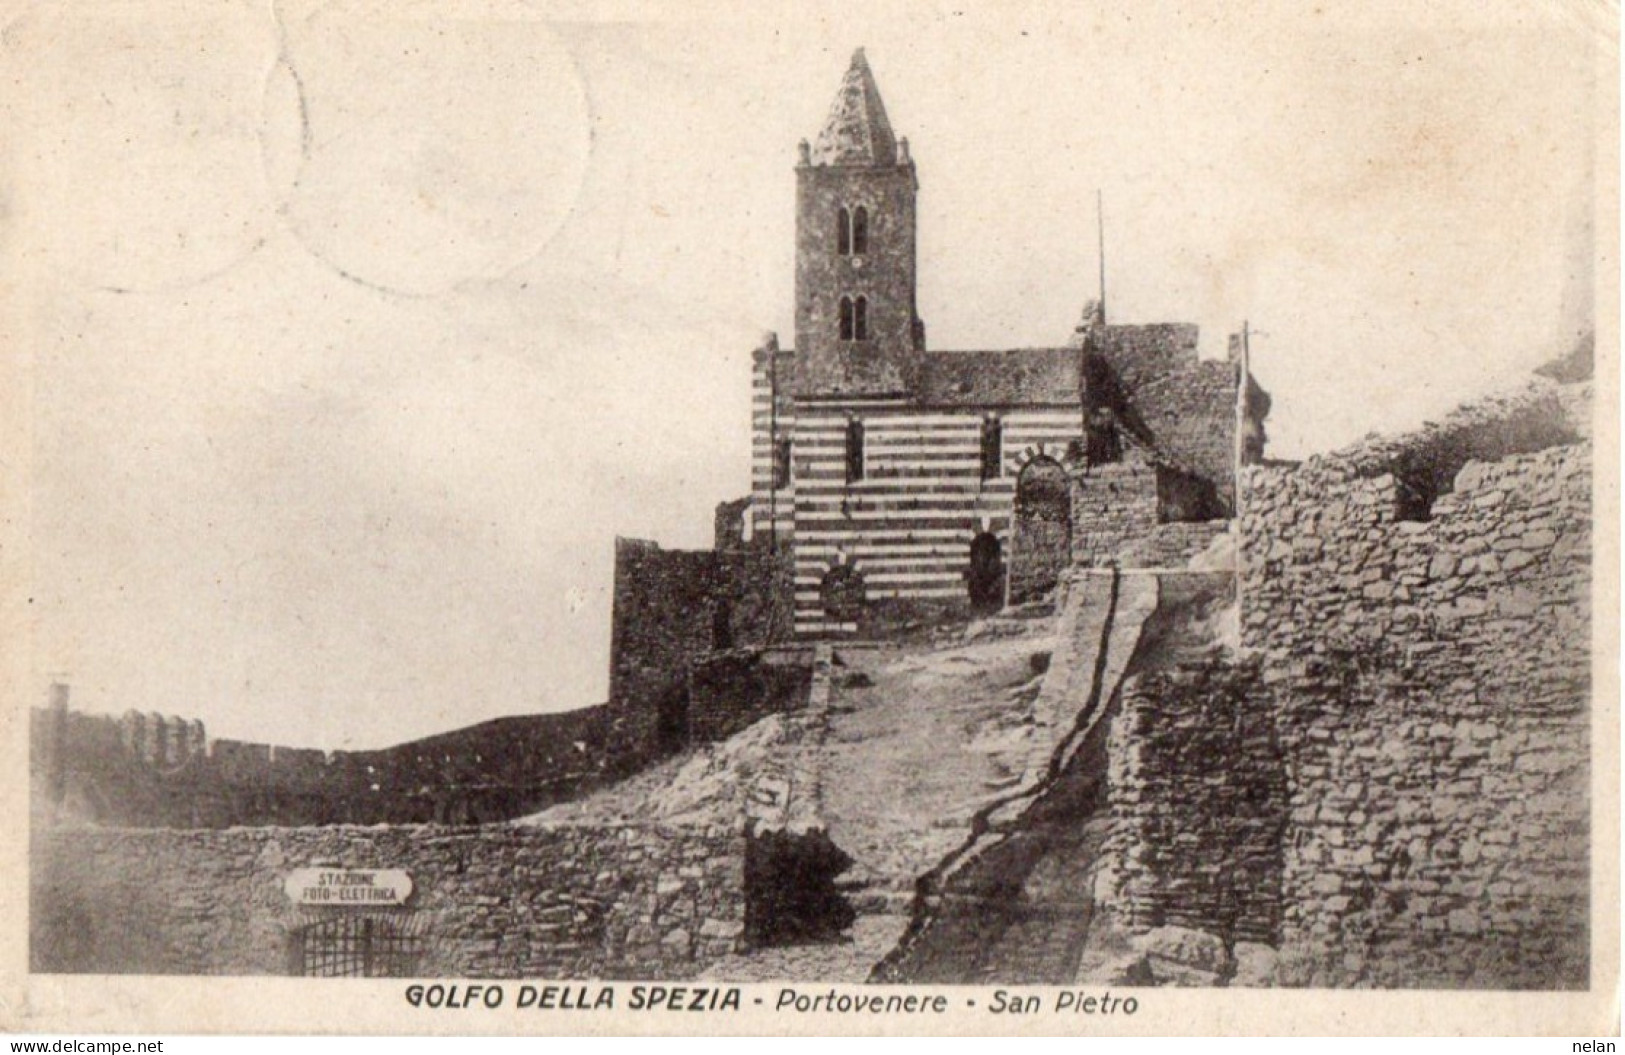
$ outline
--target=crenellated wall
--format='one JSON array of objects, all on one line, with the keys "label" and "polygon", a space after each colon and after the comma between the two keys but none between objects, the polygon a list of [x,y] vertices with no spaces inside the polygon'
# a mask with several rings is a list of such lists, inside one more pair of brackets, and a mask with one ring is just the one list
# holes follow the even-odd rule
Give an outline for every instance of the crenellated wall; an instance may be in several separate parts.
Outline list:
[{"label": "crenellated wall", "polygon": [[126,750],[149,765],[171,768],[183,765],[192,759],[202,756],[207,750],[205,727],[201,721],[130,710],[120,720],[120,732]]},{"label": "crenellated wall", "polygon": [[60,705],[30,713],[33,810],[37,823],[91,823],[126,826],[207,827],[259,824],[350,824],[496,821],[536,810],[591,787],[615,771],[617,763],[606,751],[606,707],[551,714],[507,717],[378,751],[328,752],[229,739],[208,739],[201,721],[129,712],[123,718],[70,711],[62,697]]}]

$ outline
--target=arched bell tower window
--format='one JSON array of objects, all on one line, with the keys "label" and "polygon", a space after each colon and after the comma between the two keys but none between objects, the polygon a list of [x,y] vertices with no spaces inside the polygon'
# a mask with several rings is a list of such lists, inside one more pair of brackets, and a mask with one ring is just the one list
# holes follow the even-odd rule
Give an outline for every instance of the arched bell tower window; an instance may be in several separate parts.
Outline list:
[{"label": "arched bell tower window", "polygon": [[836,219],[836,248],[838,256],[865,255],[868,250],[869,215],[866,206],[859,205],[852,210],[844,206],[838,208]]},{"label": "arched bell tower window", "polygon": [[850,296],[842,296],[839,302],[839,336],[842,341],[867,341],[870,337],[867,323],[868,305],[866,296],[860,295],[854,298]]}]

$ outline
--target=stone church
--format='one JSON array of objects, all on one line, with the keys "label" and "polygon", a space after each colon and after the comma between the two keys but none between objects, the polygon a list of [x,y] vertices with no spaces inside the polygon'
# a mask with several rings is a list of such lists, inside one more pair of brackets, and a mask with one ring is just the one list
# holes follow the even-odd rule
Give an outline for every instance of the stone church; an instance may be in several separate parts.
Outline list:
[{"label": "stone church", "polygon": [[646,540],[616,540],[609,702],[631,740],[669,746],[738,726],[740,699],[769,708],[777,693],[796,691],[790,672],[809,643],[834,640],[884,640],[1014,605],[1045,601],[1069,566],[1182,567],[1228,531],[1238,464],[1260,458],[1268,399],[1245,375],[1241,342],[1233,338],[1226,360],[1199,360],[1194,324],[1108,324],[1103,304],[1091,301],[1075,331],[1055,347],[961,351],[929,351],[916,300],[918,173],[905,139],[896,136],[862,50],[856,52],[817,140],[800,144],[796,168],[795,349],[785,349],[771,333],[752,356],[753,480],[749,496],[718,506],[712,549],[673,552]]},{"label": "stone church", "polygon": [[[862,49],[854,54],[822,130],[811,144],[801,141],[796,169],[795,350],[780,349],[773,337],[754,356],[752,489],[748,514],[752,543],[787,553],[793,569],[793,632],[798,639],[874,634],[948,610],[987,609],[1041,598],[1054,588],[1062,567],[1120,560],[1120,548],[1172,523],[1221,525],[1231,512],[1235,466],[1260,455],[1267,398],[1251,385],[1248,400],[1238,400],[1239,361],[1198,361],[1193,325],[1107,325],[1101,303],[1091,301],[1076,332],[1061,346],[1009,350],[929,351],[916,300],[918,173],[905,138],[895,135]],[[1207,541],[1199,528],[1183,535]]]}]

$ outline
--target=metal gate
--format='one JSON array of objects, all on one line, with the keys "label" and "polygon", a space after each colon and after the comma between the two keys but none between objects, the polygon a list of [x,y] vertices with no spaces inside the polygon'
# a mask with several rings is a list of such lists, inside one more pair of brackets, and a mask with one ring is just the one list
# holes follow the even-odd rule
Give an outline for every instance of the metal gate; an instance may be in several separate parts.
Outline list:
[{"label": "metal gate", "polygon": [[311,923],[294,931],[291,957],[294,974],[311,977],[403,977],[415,974],[423,954],[422,936],[400,919],[346,914]]}]

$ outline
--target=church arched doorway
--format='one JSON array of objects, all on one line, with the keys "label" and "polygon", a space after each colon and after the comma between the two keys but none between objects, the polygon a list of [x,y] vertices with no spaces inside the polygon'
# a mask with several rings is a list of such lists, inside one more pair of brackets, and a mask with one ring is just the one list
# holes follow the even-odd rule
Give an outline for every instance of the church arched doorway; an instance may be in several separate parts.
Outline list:
[{"label": "church arched doorway", "polygon": [[988,532],[982,532],[975,536],[971,542],[969,568],[967,574],[967,587],[970,602],[973,610],[980,613],[994,611],[1003,605],[1005,585],[1005,570],[1002,557],[1002,545],[996,536]]},{"label": "church arched doorway", "polygon": [[1059,462],[1047,456],[1040,456],[1027,463],[1018,477],[1014,505],[1012,556],[1010,572],[1010,603],[1017,604],[1041,598],[1055,589],[1062,572],[1070,563],[1071,527],[1071,501],[1069,476]]}]

